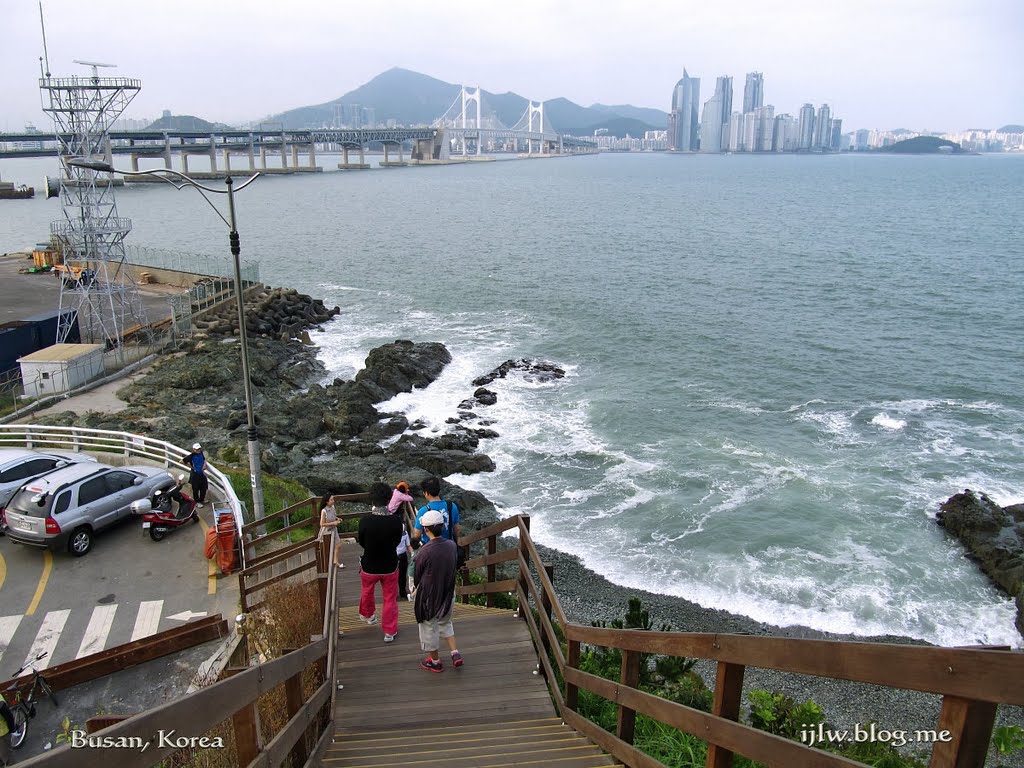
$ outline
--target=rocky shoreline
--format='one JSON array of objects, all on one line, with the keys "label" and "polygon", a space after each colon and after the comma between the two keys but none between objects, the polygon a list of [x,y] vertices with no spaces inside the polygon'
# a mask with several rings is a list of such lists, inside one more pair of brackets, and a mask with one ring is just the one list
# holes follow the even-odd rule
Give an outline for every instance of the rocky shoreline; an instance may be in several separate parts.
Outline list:
[{"label": "rocky shoreline", "polygon": [[[312,342],[318,326],[338,313],[293,290],[284,296],[260,294],[261,312],[270,307],[277,317],[275,324],[255,316],[250,335],[250,365],[264,471],[298,480],[316,494],[362,492],[380,477],[391,483],[406,479],[415,489],[427,475],[471,474],[493,470],[493,460],[477,450],[481,439],[498,435],[485,410],[497,397],[486,385],[510,374],[549,380],[565,373],[545,361],[511,360],[467,383],[467,397],[458,407],[449,434],[423,434],[425,424],[408,422],[403,414],[378,412],[376,406],[402,392],[428,387],[452,358],[442,344],[401,340],[373,349],[355,379],[324,382],[328,375]],[[237,339],[225,334],[235,333],[227,317],[208,323],[188,346],[155,364],[149,372],[117,392],[129,406],[115,414],[65,412],[42,418],[41,422],[139,432],[184,446],[202,440],[212,463],[237,463],[244,454],[246,420]],[[800,627],[775,627],[722,611],[707,609],[683,599],[619,587],[588,570],[573,556],[542,547],[542,556],[554,566],[556,590],[569,618],[581,623],[623,616],[630,596],[640,596],[656,625],[667,624],[678,631],[732,633],[808,638],[915,643],[900,637],[868,638],[831,635]],[[753,669],[746,674],[745,687],[785,692],[798,701],[811,698],[823,707],[830,722],[841,729],[876,721],[880,727],[912,730],[936,727],[940,703],[937,696]],[[464,527],[479,529],[498,519],[496,509],[482,494],[445,483],[442,492],[462,508]],[[1001,706],[996,724],[1024,724],[1024,710]],[[711,684],[716,672],[709,662],[695,668]]]}]

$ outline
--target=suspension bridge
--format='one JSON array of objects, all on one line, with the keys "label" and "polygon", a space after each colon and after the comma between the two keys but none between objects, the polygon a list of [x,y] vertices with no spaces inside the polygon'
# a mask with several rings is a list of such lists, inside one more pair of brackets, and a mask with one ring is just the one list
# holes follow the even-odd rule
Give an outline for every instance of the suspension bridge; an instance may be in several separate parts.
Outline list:
[{"label": "suspension bridge", "polygon": [[[342,153],[341,169],[369,168],[365,153],[378,147],[383,153],[382,167],[428,164],[443,164],[487,159],[496,154],[514,154],[530,158],[597,152],[597,145],[593,141],[560,133],[544,114],[544,102],[529,101],[521,117],[512,125],[503,124],[479,87],[463,86],[448,109],[428,126],[351,128],[335,126],[305,129],[248,129],[108,131],[106,155],[129,156],[132,170],[140,170],[140,160],[162,160],[165,168],[173,168],[173,157],[179,157],[181,170],[198,178],[218,178],[234,172],[259,170],[268,173],[318,172],[317,153]],[[62,137],[38,132],[0,133],[0,158],[57,156]],[[200,156],[200,167],[208,165],[210,170],[189,169],[189,158]],[[352,152],[358,153],[359,161],[349,161]]]}]

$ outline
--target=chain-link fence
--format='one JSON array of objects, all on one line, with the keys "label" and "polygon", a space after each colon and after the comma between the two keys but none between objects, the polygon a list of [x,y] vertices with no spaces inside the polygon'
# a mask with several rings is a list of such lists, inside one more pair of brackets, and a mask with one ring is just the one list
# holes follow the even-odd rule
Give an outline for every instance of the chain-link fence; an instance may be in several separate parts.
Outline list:
[{"label": "chain-link fence", "polygon": [[[233,278],[234,272],[233,259],[227,255],[215,255],[176,251],[159,248],[134,245],[125,245],[127,260],[132,264],[202,276]],[[242,283],[258,283],[260,278],[258,262],[240,261]]]}]

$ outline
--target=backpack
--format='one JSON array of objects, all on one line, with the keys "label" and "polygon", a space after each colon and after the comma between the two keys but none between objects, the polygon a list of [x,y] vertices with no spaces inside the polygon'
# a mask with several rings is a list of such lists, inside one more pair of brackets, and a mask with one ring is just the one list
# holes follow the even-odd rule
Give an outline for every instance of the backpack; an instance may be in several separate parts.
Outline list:
[{"label": "backpack", "polygon": [[456,533],[454,527],[452,502],[448,500],[443,500],[448,512],[449,526],[451,537],[457,547],[457,565],[456,570],[464,570],[468,555],[468,547],[464,547],[460,545],[456,537]]}]

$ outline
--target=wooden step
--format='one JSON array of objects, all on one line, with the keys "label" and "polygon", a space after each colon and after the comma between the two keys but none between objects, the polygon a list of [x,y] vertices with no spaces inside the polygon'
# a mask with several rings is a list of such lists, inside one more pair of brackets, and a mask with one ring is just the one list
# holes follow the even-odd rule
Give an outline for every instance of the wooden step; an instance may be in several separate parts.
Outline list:
[{"label": "wooden step", "polygon": [[[419,728],[415,725],[408,729],[339,735],[323,757],[323,764],[340,768],[358,768],[362,766],[380,768],[407,766],[414,768],[468,768],[475,766],[498,768],[505,766],[551,766],[555,768],[593,768],[616,765],[614,760],[555,717],[474,725]],[[416,718],[403,718],[414,722]]]}]

